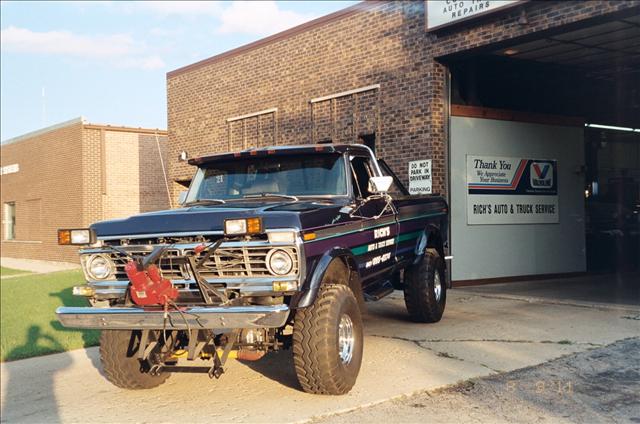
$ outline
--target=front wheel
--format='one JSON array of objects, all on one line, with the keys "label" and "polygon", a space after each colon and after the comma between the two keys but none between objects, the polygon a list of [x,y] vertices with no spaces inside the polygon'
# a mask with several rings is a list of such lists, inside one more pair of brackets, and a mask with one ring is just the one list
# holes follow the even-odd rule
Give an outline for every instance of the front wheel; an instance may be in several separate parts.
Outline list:
[{"label": "front wheel", "polygon": [[150,368],[152,365],[149,360],[138,360],[138,353],[141,331],[115,330],[103,330],[100,339],[100,357],[103,367],[105,377],[113,384],[118,387],[126,389],[148,389],[156,387],[160,385],[166,381],[170,374],[164,373],[157,375],[153,375],[149,373]]},{"label": "front wheel", "polygon": [[297,311],[294,322],[293,343],[294,364],[298,380],[306,393],[340,395],[348,393],[354,385],[361,366],[363,347],[363,328],[359,307],[354,295],[347,285],[331,285],[322,286],[316,300],[312,306]]},{"label": "front wheel", "polygon": [[440,321],[443,315],[446,303],[446,284],[444,260],[439,254],[436,249],[430,248],[425,252],[425,256],[419,264],[408,269],[405,274],[404,291],[404,295],[406,307],[412,320],[418,322],[434,323]]}]

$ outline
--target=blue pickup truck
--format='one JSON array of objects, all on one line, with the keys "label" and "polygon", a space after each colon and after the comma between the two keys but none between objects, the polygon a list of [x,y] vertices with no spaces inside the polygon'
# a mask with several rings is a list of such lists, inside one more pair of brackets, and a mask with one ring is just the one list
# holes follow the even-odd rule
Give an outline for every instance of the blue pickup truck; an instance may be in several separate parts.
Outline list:
[{"label": "blue pickup truck", "polygon": [[55,312],[65,327],[101,329],[100,352],[105,376],[116,386],[131,389],[151,388],[163,383],[173,372],[207,372],[211,378],[221,376],[226,359],[257,360],[270,351],[292,348],[297,377],[304,391],[320,394],[346,394],[354,385],[361,365],[364,339],[361,313],[366,301],[376,301],[398,289],[403,290],[409,318],[418,322],[438,322],[445,308],[448,283],[445,261],[449,207],[440,196],[411,196],[391,170],[364,145],[320,145],[256,149],[194,158],[188,161],[197,168],[188,191],[181,194],[180,208],[96,223],[87,229],[59,229],[59,244],[81,245],[80,259],[87,282],[74,288],[74,294],[86,297],[89,307],[61,307]]}]

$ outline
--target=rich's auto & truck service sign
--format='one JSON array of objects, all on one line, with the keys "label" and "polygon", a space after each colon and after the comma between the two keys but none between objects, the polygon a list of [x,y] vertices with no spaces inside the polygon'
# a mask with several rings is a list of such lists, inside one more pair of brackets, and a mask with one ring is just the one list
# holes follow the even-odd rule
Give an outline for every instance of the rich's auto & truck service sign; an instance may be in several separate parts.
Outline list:
[{"label": "rich's auto & truck service sign", "polygon": [[483,156],[473,156],[467,155],[467,212],[468,224],[546,224],[559,222],[557,173],[557,160]]}]

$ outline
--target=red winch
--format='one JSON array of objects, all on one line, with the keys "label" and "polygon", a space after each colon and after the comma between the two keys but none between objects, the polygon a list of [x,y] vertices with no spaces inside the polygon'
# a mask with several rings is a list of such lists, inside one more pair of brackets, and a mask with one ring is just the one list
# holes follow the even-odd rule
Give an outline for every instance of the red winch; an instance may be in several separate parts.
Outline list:
[{"label": "red winch", "polygon": [[164,279],[160,273],[159,269],[154,264],[148,265],[145,269],[141,263],[131,260],[126,264],[125,269],[127,275],[131,283],[130,290],[131,297],[134,303],[141,306],[160,305],[165,305],[176,300],[178,296],[178,291],[171,283],[168,279]]}]

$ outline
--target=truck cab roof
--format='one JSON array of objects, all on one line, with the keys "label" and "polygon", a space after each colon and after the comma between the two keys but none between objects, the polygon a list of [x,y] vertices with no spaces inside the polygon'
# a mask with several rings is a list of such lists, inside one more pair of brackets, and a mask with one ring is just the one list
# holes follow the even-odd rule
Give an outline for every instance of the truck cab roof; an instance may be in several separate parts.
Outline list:
[{"label": "truck cab roof", "polygon": [[311,154],[329,154],[333,153],[342,154],[346,152],[369,156],[372,152],[367,146],[360,144],[317,144],[313,145],[303,145],[273,146],[247,149],[235,152],[213,154],[196,157],[188,160],[189,165],[199,165],[210,162],[225,161],[241,158],[259,156],[284,155]]}]

